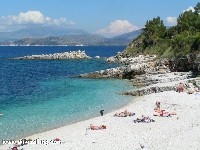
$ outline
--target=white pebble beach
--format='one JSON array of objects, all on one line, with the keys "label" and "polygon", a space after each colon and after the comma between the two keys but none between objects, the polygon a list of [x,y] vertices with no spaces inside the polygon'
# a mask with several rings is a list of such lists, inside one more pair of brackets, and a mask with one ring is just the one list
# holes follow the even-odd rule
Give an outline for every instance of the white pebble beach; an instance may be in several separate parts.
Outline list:
[{"label": "white pebble beach", "polygon": [[[167,91],[159,93],[154,93],[149,95],[138,97],[133,97],[133,101],[126,106],[120,109],[104,115],[103,117],[101,116],[69,125],[56,129],[26,137],[26,139],[38,140],[46,140],[49,142],[56,138],[62,139],[59,144],[29,144],[18,147],[18,149],[29,150],[100,150],[140,150],[142,144],[146,150],[200,150],[200,112],[199,114],[200,106],[200,93],[188,94],[186,92],[180,93],[173,91]],[[177,114],[170,117],[165,117],[153,116],[156,101],[160,101],[161,105],[161,109],[171,112],[176,112]],[[117,112],[123,111],[126,109],[137,114],[130,117],[114,117],[113,115]],[[151,117],[156,122],[144,123],[134,123],[134,119],[142,117],[142,115]],[[96,125],[106,125],[107,128],[102,130],[93,130],[87,129],[91,124]],[[7,150],[10,145],[0,145],[0,150]]]}]

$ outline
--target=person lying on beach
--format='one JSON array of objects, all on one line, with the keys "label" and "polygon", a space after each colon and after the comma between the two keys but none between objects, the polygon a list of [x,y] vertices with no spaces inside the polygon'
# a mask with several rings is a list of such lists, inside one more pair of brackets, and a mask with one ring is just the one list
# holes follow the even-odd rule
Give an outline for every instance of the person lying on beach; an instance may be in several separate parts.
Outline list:
[{"label": "person lying on beach", "polygon": [[176,113],[174,112],[168,112],[164,110],[158,111],[159,110],[155,110],[156,113],[152,115],[157,116],[166,117],[170,117],[172,115],[176,115]]},{"label": "person lying on beach", "polygon": [[190,94],[194,94],[195,92],[199,92],[198,88],[190,88],[186,89],[187,93]]},{"label": "person lying on beach", "polygon": [[91,124],[90,125],[90,129],[93,130],[99,130],[106,129],[106,126],[105,125],[95,126]]},{"label": "person lying on beach", "polygon": [[139,122],[146,123],[154,122],[156,121],[152,119],[148,116],[149,117],[144,117],[143,114],[141,119],[139,118],[138,117],[135,121],[134,119],[134,123],[141,123]]},{"label": "person lying on beach", "polygon": [[126,109],[124,112],[116,113],[115,112],[114,116],[121,117],[134,116],[136,114],[132,112],[130,112]]},{"label": "person lying on beach", "polygon": [[61,139],[60,138],[57,138],[53,139],[53,141],[61,141]]}]

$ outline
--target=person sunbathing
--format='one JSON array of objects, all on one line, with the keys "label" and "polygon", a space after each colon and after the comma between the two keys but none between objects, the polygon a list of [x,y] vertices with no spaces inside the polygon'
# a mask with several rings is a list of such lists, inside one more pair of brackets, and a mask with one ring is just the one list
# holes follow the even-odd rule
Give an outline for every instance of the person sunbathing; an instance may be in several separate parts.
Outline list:
[{"label": "person sunbathing", "polygon": [[134,116],[136,114],[132,112],[128,112],[127,109],[123,112],[119,113],[115,113],[114,116],[121,117]]},{"label": "person sunbathing", "polygon": [[195,93],[195,89],[193,88],[188,88],[187,91],[188,94],[192,94]]},{"label": "person sunbathing", "polygon": [[138,117],[135,121],[134,119],[134,123],[141,123],[139,122],[147,123],[154,122],[156,121],[152,119],[148,116],[149,117],[144,117],[143,114],[141,119],[139,118]]},{"label": "person sunbathing", "polygon": [[136,114],[132,112],[131,113],[130,111],[128,116],[134,116]]},{"label": "person sunbathing", "polygon": [[114,116],[121,117],[127,117],[127,115],[123,112],[119,113],[115,113]]},{"label": "person sunbathing", "polygon": [[126,109],[125,108],[124,114],[127,116],[132,116],[136,114],[132,112],[130,112]]},{"label": "person sunbathing", "polygon": [[95,126],[91,124],[90,125],[90,129],[93,130],[97,130],[106,129],[106,126],[105,125]]},{"label": "person sunbathing", "polygon": [[155,111],[157,113],[152,115],[157,116],[168,117],[172,115],[176,115],[176,113],[174,112],[168,112],[164,110],[158,111],[159,110]]},{"label": "person sunbathing", "polygon": [[139,119],[141,118],[136,118],[138,119],[134,120],[134,123],[144,122],[146,120],[143,118]]}]

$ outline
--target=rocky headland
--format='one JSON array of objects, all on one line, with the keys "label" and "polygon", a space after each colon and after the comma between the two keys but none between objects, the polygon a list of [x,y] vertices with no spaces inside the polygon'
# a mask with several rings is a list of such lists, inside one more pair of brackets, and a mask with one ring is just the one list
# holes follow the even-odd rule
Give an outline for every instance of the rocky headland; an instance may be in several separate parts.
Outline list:
[{"label": "rocky headland", "polygon": [[59,60],[74,59],[89,59],[92,57],[87,56],[85,52],[86,51],[82,51],[78,50],[80,51],[73,51],[61,53],[48,54],[36,55],[27,56],[12,58],[10,59],[19,60]]},{"label": "rocky headland", "polygon": [[[82,74],[78,77],[87,78],[111,78],[128,79],[136,89],[129,91],[121,93],[125,95],[140,96],[147,95],[153,93],[168,91],[177,91],[177,87],[178,87],[180,82],[183,83],[183,86],[186,92],[190,93],[196,91],[200,90],[200,83],[198,78],[193,78],[195,72],[199,72],[200,64],[198,58],[200,57],[188,56],[185,58],[180,58],[179,60],[165,59],[167,58],[159,59],[154,55],[139,55],[135,57],[131,57],[123,52],[116,55],[117,56],[110,57],[105,60],[109,63],[117,63],[121,64],[119,67],[102,70],[90,73]],[[169,83],[171,82],[170,86],[163,83]]]},{"label": "rocky headland", "polygon": [[[192,77],[196,77],[200,75],[200,44],[199,27],[196,22],[200,21],[200,17],[199,13],[200,7],[200,3],[198,3],[195,8],[195,11],[191,11],[189,16],[188,12],[184,12],[179,16],[178,20],[177,25],[169,28],[164,25],[163,20],[159,17],[147,21],[143,29],[141,35],[134,39],[133,40],[122,53],[119,53],[115,56],[108,58],[107,61],[109,63],[119,63],[123,65],[118,68],[114,68],[105,70],[98,71],[94,73],[90,73],[87,75],[83,75],[83,77],[87,76],[96,78],[101,77],[105,78],[108,77],[113,77],[117,78],[128,79],[132,82],[134,86],[141,87],[145,87],[148,92],[143,90],[138,93],[132,92],[126,92],[126,94],[135,95],[144,95],[155,91],[159,92],[160,91],[172,90],[178,85],[174,82],[183,82],[184,86]],[[172,87],[158,87],[160,83],[165,83],[174,83]],[[194,87],[199,89],[199,82],[195,82]],[[187,93],[191,93],[188,86],[185,86]],[[194,20],[190,21],[191,16],[195,18]],[[149,87],[150,85],[154,85],[154,87]],[[198,78],[194,78],[195,81]],[[185,33],[189,33],[186,35]]]}]

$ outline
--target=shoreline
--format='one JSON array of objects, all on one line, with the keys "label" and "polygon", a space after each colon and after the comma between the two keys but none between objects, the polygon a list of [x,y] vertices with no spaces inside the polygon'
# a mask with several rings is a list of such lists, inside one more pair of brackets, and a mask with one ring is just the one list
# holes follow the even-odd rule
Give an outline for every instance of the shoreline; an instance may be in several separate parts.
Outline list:
[{"label": "shoreline", "polygon": [[[69,128],[73,126],[76,126],[80,124],[84,124],[90,121],[96,120],[94,121],[104,119],[105,116],[109,116],[120,110],[125,109],[131,105],[135,102],[140,100],[141,97],[137,96],[139,97],[136,97],[126,104],[124,104],[124,105],[117,108],[111,110],[106,113],[105,112],[103,117],[99,115],[94,117],[90,118],[89,117],[83,120],[77,121],[73,121],[72,123],[66,124],[62,126],[50,129],[50,130],[43,131],[38,133],[32,134],[16,140],[12,140],[12,141],[16,141],[17,142],[23,139],[34,139],[34,137],[39,137],[43,135],[47,135],[53,133],[51,132],[56,132],[60,130],[64,130],[65,128]],[[0,148],[3,148],[0,150],[4,150],[5,147],[5,150],[6,150],[10,147],[8,146],[13,144],[0,144]],[[42,140],[48,140],[48,139],[39,139]],[[21,149],[24,146],[20,146]],[[38,139],[40,138],[35,138],[35,140]],[[49,141],[51,141],[51,139],[49,139]],[[105,120],[101,121],[104,122],[104,121]],[[45,145],[44,143],[43,147]],[[126,96],[125,94],[124,96]],[[24,148],[26,148],[25,146]]]},{"label": "shoreline", "polygon": [[[18,139],[22,139],[26,137],[32,136],[33,135],[42,133],[47,132],[52,130],[57,129],[74,124],[78,123],[79,122],[85,121],[99,116],[99,109],[98,112],[91,113],[93,114],[93,116],[85,115],[84,113],[84,118],[76,118],[72,119],[68,122],[66,122],[66,121],[56,125],[48,127],[44,129],[37,129],[32,132],[28,133],[18,134],[17,138],[3,138],[0,140],[14,140],[18,141]],[[113,96],[114,100],[116,96],[119,100],[114,107],[115,108],[111,108],[114,106],[109,105],[109,111],[105,110],[108,111],[105,113],[109,113],[118,109],[125,106],[131,102],[127,100],[124,99],[130,99],[131,96],[126,97],[120,94],[118,94],[124,91],[122,87],[121,89],[122,90],[113,92],[115,96],[114,98]],[[116,79],[102,79],[105,80],[115,80],[120,83],[124,83],[124,86],[131,87],[130,82],[126,80]],[[120,99],[118,97],[120,95],[124,97],[123,102],[119,103]],[[2,145],[2,141],[0,141],[0,150]],[[120,104],[118,107],[117,104]],[[17,135],[16,133],[13,134]],[[93,80],[92,78],[91,80]],[[95,78],[94,80],[96,80]],[[100,78],[99,80],[101,80]]]},{"label": "shoreline", "polygon": [[[47,148],[51,150],[56,149],[106,149],[133,149],[140,150],[140,144],[144,145],[148,149],[156,150],[159,149],[168,149],[172,150],[179,149],[197,149],[200,142],[200,131],[198,130],[200,123],[198,110],[200,109],[200,94],[198,93],[194,94],[180,93],[173,91],[165,91],[158,93],[154,93],[147,95],[133,98],[130,103],[116,110],[114,110],[106,114],[102,118],[101,116],[82,121],[48,131],[26,137],[26,139],[33,139],[43,140],[44,144],[30,144],[18,147],[19,149],[23,148],[24,150],[45,149]],[[175,112],[178,114],[170,117],[161,117],[153,116],[155,103],[157,100],[161,102],[161,108],[165,109],[171,112]],[[135,123],[132,121],[142,115],[149,116],[155,120],[155,122],[145,123]],[[132,112],[136,113],[136,115],[132,117],[112,117],[117,112],[125,111],[123,110],[127,109]],[[106,125],[107,129],[98,131],[86,130],[90,124],[99,125]],[[50,144],[50,141],[57,138],[61,139],[61,144]],[[4,145],[0,147],[2,150],[6,150],[10,145]],[[172,84],[171,82],[163,84]]]},{"label": "shoreline", "polygon": [[[12,141],[16,141],[17,142],[23,139],[29,139],[36,136],[40,136],[42,134],[49,134],[47,133],[55,131],[60,130],[67,127],[72,126],[79,124],[84,123],[90,120],[102,118],[99,114],[98,116],[90,117],[88,117],[82,120],[79,119],[77,119],[81,121],[79,121],[75,120],[77,121],[72,121],[71,123],[67,124],[57,127],[54,128],[54,127],[51,128],[43,131],[41,132],[37,132],[33,134],[25,136],[24,136],[21,138],[12,140]],[[135,101],[138,99],[136,98],[126,104],[124,104],[124,105],[117,108],[115,108],[110,111],[109,111],[103,115],[106,116],[112,114],[116,111],[121,110],[122,108],[126,109],[125,108],[130,105]],[[8,146],[5,146],[10,144],[2,144],[1,142],[0,147],[0,148],[4,148],[7,147],[8,149]],[[10,139],[2,139],[7,141]],[[45,140],[47,139],[42,139]],[[37,137],[36,139],[38,139]],[[11,143],[10,145],[12,145]],[[138,98],[139,100],[139,97]]]}]

